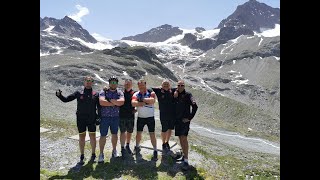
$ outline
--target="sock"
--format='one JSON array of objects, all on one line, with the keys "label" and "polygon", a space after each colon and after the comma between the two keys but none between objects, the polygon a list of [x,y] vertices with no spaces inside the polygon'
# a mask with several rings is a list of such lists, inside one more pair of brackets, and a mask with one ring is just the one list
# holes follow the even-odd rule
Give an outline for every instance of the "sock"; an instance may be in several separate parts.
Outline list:
[{"label": "sock", "polygon": [[121,146],[121,149],[124,149],[124,146]]},{"label": "sock", "polygon": [[127,144],[125,145],[129,147],[129,143],[125,143]]},{"label": "sock", "polygon": [[184,158],[184,162],[188,163],[188,159]]},{"label": "sock", "polygon": [[136,143],[136,147],[140,147],[140,145]]},{"label": "sock", "polygon": [[157,147],[153,147],[154,151],[157,151]]},{"label": "sock", "polygon": [[81,154],[80,159],[83,160],[84,158],[84,154]]}]

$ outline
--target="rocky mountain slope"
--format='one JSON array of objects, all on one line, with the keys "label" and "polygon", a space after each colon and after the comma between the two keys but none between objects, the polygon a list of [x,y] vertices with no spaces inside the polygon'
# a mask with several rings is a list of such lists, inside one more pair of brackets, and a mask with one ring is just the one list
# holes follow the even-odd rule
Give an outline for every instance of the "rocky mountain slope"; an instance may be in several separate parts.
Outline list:
[{"label": "rocky mountain slope", "polygon": [[[144,33],[123,38],[118,41],[111,40],[95,42],[79,24],[67,17],[60,20],[49,18],[40,18],[40,43],[41,107],[41,113],[58,118],[67,118],[72,119],[74,115],[69,115],[68,106],[55,100],[54,89],[61,88],[66,94],[71,93],[74,89],[81,88],[83,75],[93,75],[96,79],[95,88],[99,89],[106,84],[107,78],[112,74],[119,76],[121,80],[127,77],[137,80],[142,77],[147,78],[151,86],[159,86],[163,78],[171,79],[173,86],[178,79],[184,79],[190,90],[195,93],[200,105],[199,112],[196,118],[201,123],[213,126],[226,128],[235,127],[235,131],[242,131],[248,128],[257,133],[272,134],[279,139],[280,123],[280,21],[279,13],[281,9],[273,8],[265,4],[251,0],[237,7],[235,12],[222,21],[216,29],[206,29],[199,27],[190,30],[172,26],[167,24],[154,28]],[[217,122],[228,122],[227,126]],[[76,107],[74,102],[71,108]]]}]

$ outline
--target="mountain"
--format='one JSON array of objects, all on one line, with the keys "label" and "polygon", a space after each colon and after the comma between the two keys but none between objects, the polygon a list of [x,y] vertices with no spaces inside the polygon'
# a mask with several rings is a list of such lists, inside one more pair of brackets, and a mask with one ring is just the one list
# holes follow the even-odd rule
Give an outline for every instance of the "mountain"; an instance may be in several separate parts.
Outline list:
[{"label": "mountain", "polygon": [[262,109],[272,112],[274,117],[279,117],[280,93],[280,37],[254,37],[242,35],[234,40],[230,41],[224,45],[220,45],[214,49],[208,51],[204,56],[193,62],[185,65],[184,74],[186,79],[190,79],[191,83],[195,85],[202,84],[204,87],[228,97],[249,105],[253,105]]},{"label": "mountain", "polygon": [[[254,25],[253,21],[258,12],[267,12],[268,8],[262,9],[257,1],[250,1],[238,7],[235,12],[223,21],[224,25],[214,29],[206,29],[199,27],[188,29],[166,25],[151,29],[145,33],[116,41],[105,38],[95,33],[87,35],[84,29],[74,21],[67,17],[60,20],[53,18],[40,18],[40,127],[48,128],[49,132],[41,133],[41,167],[59,169],[57,172],[45,170],[46,174],[68,173],[69,168],[73,167],[78,157],[77,142],[70,143],[67,138],[77,133],[76,124],[76,110],[77,102],[62,103],[55,95],[55,91],[61,89],[64,97],[83,88],[83,78],[89,75],[94,77],[93,89],[98,92],[108,85],[108,78],[113,75],[119,78],[118,88],[124,90],[124,80],[129,78],[133,80],[133,90],[138,90],[137,81],[143,77],[147,83],[147,88],[159,87],[164,79],[169,79],[172,87],[176,87],[177,81],[181,79],[185,81],[186,91],[191,92],[198,106],[198,110],[190,125],[191,148],[189,153],[194,164],[206,164],[201,176],[194,172],[196,178],[208,178],[208,172],[215,172],[214,177],[220,179],[234,179],[254,177],[280,179],[279,169],[280,119],[280,20],[270,23],[268,16]],[[240,14],[240,9],[246,6],[261,10],[250,14],[243,13],[251,16],[252,21],[237,21],[235,14]],[[155,106],[156,129],[157,137],[160,137],[161,127],[159,117],[158,102]],[[61,154],[61,148],[56,148],[58,153],[52,153],[52,145],[65,147],[67,154]],[[174,167],[177,173],[181,172],[178,164],[173,164],[169,169]],[[96,39],[96,43],[90,40],[90,36]],[[55,163],[51,163],[53,158],[59,159]],[[105,178],[105,174],[101,177],[98,172],[96,177]],[[42,178],[50,176],[39,174]],[[166,176],[163,178],[171,178],[174,176]],[[132,177],[138,177],[136,172]],[[255,26],[259,27],[259,32]]]},{"label": "mountain", "polygon": [[237,6],[237,8],[234,13],[227,17],[226,19],[222,20],[218,26],[218,28],[228,27],[243,28],[247,28],[253,31],[260,32],[262,28],[274,28],[276,24],[280,24],[280,9],[278,8],[273,8],[263,3],[261,3],[255,0],[249,0],[249,1],[245,3],[242,5]]},{"label": "mountain", "polygon": [[51,26],[55,26],[59,21],[59,20],[54,18],[48,17],[44,17],[43,20],[40,16],[40,31],[44,30],[50,27]]},{"label": "mountain", "polygon": [[[218,106],[213,105],[212,109],[202,106],[200,111],[203,115],[207,114],[206,117],[223,119],[229,121],[233,124],[237,121],[253,126],[253,121],[258,124],[255,128],[267,132],[266,129],[274,129],[269,132],[277,136],[279,133],[279,127],[276,122],[280,121],[280,19],[279,15],[280,10],[255,1],[248,1],[242,5],[238,6],[234,13],[220,23],[224,25],[212,30],[188,30],[180,28],[183,32],[162,42],[153,43],[149,42],[126,41],[130,46],[140,45],[155,49],[156,54],[163,63],[177,76],[182,79],[194,89],[199,89],[207,93],[212,93],[224,97],[221,99],[231,99],[248,107],[253,107],[260,110],[260,115],[250,116],[250,118],[238,117],[235,120],[233,112],[224,113],[220,112],[211,113],[213,108],[222,109]],[[238,17],[245,17],[256,21],[254,27],[248,21],[236,21]],[[210,103],[204,98],[204,103]],[[247,12],[244,10],[256,10]],[[227,21],[236,23],[226,23]],[[229,108],[233,105],[227,105]],[[242,121],[241,118],[247,119]],[[243,125],[235,123],[239,126]],[[272,124],[272,128],[268,127]]]},{"label": "mountain", "polygon": [[91,35],[90,33],[75,21],[67,16],[62,19],[57,19],[49,17],[41,18],[40,16],[40,56],[44,56],[52,54],[63,54],[75,51],[86,52],[92,52],[96,50],[109,49],[116,47],[128,47],[129,45],[124,42],[117,40],[105,39],[97,41],[96,37],[101,39],[100,35],[94,34]]},{"label": "mountain", "polygon": [[263,3],[254,0],[250,0],[242,5],[237,6],[236,10],[229,16],[221,21],[216,29],[219,29],[219,33],[215,36],[204,37],[200,34],[206,31],[205,29],[200,27],[196,27],[192,33],[185,33],[181,28],[177,27],[173,27],[170,25],[165,25],[154,28],[144,33],[133,36],[125,37],[121,40],[128,40],[142,42],[163,42],[169,39],[177,36],[183,34],[183,38],[177,41],[182,45],[186,45],[192,49],[198,49],[204,51],[215,48],[221,44],[225,43],[229,40],[239,37],[241,35],[253,35],[256,33],[261,33],[261,30],[271,29],[275,28],[275,24],[280,24],[280,8],[273,8]]},{"label": "mountain", "polygon": [[92,36],[90,34],[87,30],[83,29],[81,25],[79,25],[76,21],[72,19],[67,16],[64,17],[64,18],[57,22],[55,26],[52,30],[53,32],[57,32],[74,38],[79,38],[85,41],[86,42],[93,43],[97,43],[97,40]]},{"label": "mountain", "polygon": [[87,30],[83,29],[81,25],[79,25],[76,21],[72,19],[67,16],[60,20],[54,18],[46,17],[42,19],[40,16],[40,31],[42,31],[48,28],[50,28],[50,31],[52,31],[52,33],[57,33],[60,35],[64,35],[73,38],[79,38],[85,41],[86,42],[93,43],[97,43],[97,41]]},{"label": "mountain", "polygon": [[[86,35],[76,37],[75,32],[82,32],[83,28],[74,21],[65,17],[64,21],[51,18],[40,18],[41,91],[45,110],[52,108],[47,97],[51,92],[52,88],[60,87],[67,91],[81,86],[81,76],[92,75],[97,78],[96,87],[101,88],[109,76],[113,74],[117,76],[122,80],[126,78],[131,78],[135,81],[142,77],[148,78],[148,86],[159,86],[164,78],[170,79],[174,84],[179,79],[184,79],[189,89],[199,101],[199,112],[196,118],[197,123],[204,123],[222,128],[229,127],[233,130],[240,131],[252,127],[257,135],[270,135],[279,139],[280,105],[280,18],[271,10],[280,10],[255,1],[248,1],[242,5],[238,6],[234,13],[221,21],[219,27],[212,29],[206,29],[199,27],[192,29],[184,29],[166,24],[152,29],[144,33],[129,37],[125,37],[118,41],[100,38],[98,35],[92,34],[99,39],[97,43],[86,42]],[[238,17],[245,17],[251,19],[250,22]],[[216,123],[218,120],[227,124]],[[63,117],[61,113],[53,112]],[[248,13],[244,10],[253,10]],[[260,13],[266,15],[260,17]]]},{"label": "mountain", "polygon": [[150,30],[141,34],[136,35],[134,36],[124,37],[120,40],[129,40],[143,42],[162,42],[172,37],[177,35],[182,34],[182,29],[181,31],[178,27],[174,27],[170,25],[166,24],[158,27],[154,28],[153,28]]},{"label": "mountain", "polygon": [[120,42],[108,42],[100,43],[85,29],[75,21],[67,16],[62,19],[57,19],[49,17],[40,18],[40,56],[51,54],[53,53],[57,54],[66,53],[74,50],[84,52],[91,52],[95,50],[93,49],[98,49],[111,48],[118,45],[124,46],[124,43]]},{"label": "mountain", "polygon": [[250,0],[242,5],[237,6],[235,12],[219,23],[218,27],[220,30],[219,34],[216,37],[216,39],[210,39],[210,38],[197,41],[188,46],[193,49],[200,49],[205,51],[216,48],[218,45],[226,43],[227,41],[238,37],[241,35],[254,35],[254,32],[262,33],[261,29],[271,29],[275,28],[275,24],[280,24],[280,8],[273,8],[263,3],[261,3],[255,0]]},{"label": "mountain", "polygon": [[53,53],[57,53],[59,54],[64,51],[69,50],[75,50],[83,52],[91,52],[94,50],[79,42],[79,41],[69,37],[65,35],[52,33],[51,32],[41,31],[40,34],[40,54],[42,54],[49,53],[47,54]]},{"label": "mountain", "polygon": [[49,117],[52,119],[59,118],[69,120],[73,118],[74,113],[65,113],[74,111],[70,110],[75,107],[76,104],[69,103],[67,106],[61,104],[53,94],[56,89],[60,88],[64,94],[72,93],[76,89],[81,89],[83,84],[83,77],[89,75],[93,76],[95,80],[94,89],[98,91],[107,84],[108,78],[113,75],[117,76],[120,81],[119,88],[123,88],[124,79],[129,78],[133,79],[134,88],[136,89],[136,82],[141,78],[146,78],[149,87],[157,85],[165,78],[177,81],[177,77],[166,66],[161,63],[152,51],[144,47],[118,47],[110,50],[96,51],[89,53],[75,51],[65,54],[54,54],[40,57],[40,80],[41,116],[44,117]]}]

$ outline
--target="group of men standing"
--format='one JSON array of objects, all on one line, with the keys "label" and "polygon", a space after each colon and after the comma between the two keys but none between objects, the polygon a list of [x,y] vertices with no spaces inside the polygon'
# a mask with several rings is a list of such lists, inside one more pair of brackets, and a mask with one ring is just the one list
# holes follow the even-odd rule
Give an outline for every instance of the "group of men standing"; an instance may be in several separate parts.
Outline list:
[{"label": "group of men standing", "polygon": [[[188,142],[187,138],[190,127],[190,122],[196,114],[198,107],[191,93],[185,91],[185,85],[183,80],[178,81],[177,88],[171,88],[168,80],[163,80],[161,87],[147,89],[147,85],[145,80],[141,79],[137,83],[139,91],[132,90],[132,79],[126,79],[124,83],[124,91],[118,89],[119,80],[115,76],[109,77],[109,87],[106,87],[98,93],[92,90],[92,85],[94,81],[92,77],[88,76],[84,78],[84,89],[73,93],[66,97],[61,94],[61,90],[56,91],[56,95],[62,102],[68,102],[77,99],[77,125],[79,133],[80,160],[79,164],[84,164],[84,150],[86,131],[88,130],[92,149],[92,153],[90,161],[94,161],[96,157],[95,151],[96,145],[96,125],[99,124],[100,134],[99,144],[100,152],[98,159],[99,163],[104,162],[104,148],[109,128],[111,132],[112,153],[112,157],[119,157],[116,148],[118,137],[118,129],[120,129],[120,140],[122,157],[128,155],[139,154],[141,150],[140,143],[144,126],[147,125],[152,145],[154,150],[152,160],[156,161],[158,158],[157,144],[155,134],[155,128],[154,105],[157,96],[159,104],[161,127],[162,150],[166,153],[170,150],[169,141],[173,130],[175,130],[175,136],[179,136],[179,138],[183,153],[183,164],[182,168],[186,171],[189,167],[188,158]],[[136,143],[133,154],[130,148],[130,142],[133,131],[135,114],[137,112],[137,126]],[[192,106],[192,111],[189,110]]]}]

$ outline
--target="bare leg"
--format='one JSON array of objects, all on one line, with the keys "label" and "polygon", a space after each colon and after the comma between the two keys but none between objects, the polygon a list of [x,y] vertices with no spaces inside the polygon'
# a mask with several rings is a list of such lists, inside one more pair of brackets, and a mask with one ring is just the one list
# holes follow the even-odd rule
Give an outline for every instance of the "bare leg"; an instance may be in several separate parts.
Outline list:
[{"label": "bare leg", "polygon": [[188,148],[189,150],[187,136],[179,136],[181,146],[183,151],[184,157],[186,159],[188,159]]},{"label": "bare leg", "polygon": [[79,143],[80,153],[83,154],[84,154],[85,139],[86,133],[87,132],[82,132],[84,133],[79,134]]},{"label": "bare leg", "polygon": [[103,154],[104,148],[106,141],[106,136],[100,136],[99,143],[100,150],[100,154]]},{"label": "bare leg", "polygon": [[142,136],[142,131],[138,131],[136,135],[136,144],[139,145],[140,145],[140,143]]},{"label": "bare leg", "polygon": [[96,133],[94,132],[89,132],[90,142],[92,150],[92,154],[95,154],[96,146]]},{"label": "bare leg", "polygon": [[117,150],[116,149],[117,141],[118,139],[117,134],[112,134],[111,142],[112,142],[113,151]]},{"label": "bare leg", "polygon": [[126,134],[128,133],[125,132],[121,132],[120,137],[120,138],[121,147],[124,147],[126,138]]},{"label": "bare leg", "polygon": [[161,132],[161,134],[162,144],[166,143],[166,141],[167,131],[165,132]]},{"label": "bare leg", "polygon": [[132,133],[127,132],[126,135],[126,141],[129,145],[130,144]]},{"label": "bare leg", "polygon": [[156,150],[157,146],[156,138],[155,137],[155,133],[154,132],[150,132],[149,134],[150,136],[151,142],[153,146],[154,150]]},{"label": "bare leg", "polygon": [[164,141],[169,142],[172,132],[172,130],[170,129],[168,129],[166,137],[166,140]]}]

